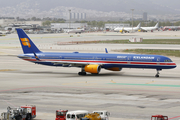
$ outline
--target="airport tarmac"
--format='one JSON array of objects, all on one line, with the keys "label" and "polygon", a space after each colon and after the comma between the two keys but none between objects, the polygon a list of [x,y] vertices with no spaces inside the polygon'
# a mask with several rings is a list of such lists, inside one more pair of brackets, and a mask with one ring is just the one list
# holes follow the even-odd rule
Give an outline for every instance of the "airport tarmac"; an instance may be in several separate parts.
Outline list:
[{"label": "airport tarmac", "polygon": [[[0,102],[0,113],[6,111],[7,106],[17,106],[31,104],[37,106],[37,115],[36,119],[49,120],[55,119],[55,112],[57,109],[80,110],[87,110],[91,112],[94,110],[107,110],[111,112],[110,120],[150,120],[151,115],[160,114],[166,115],[170,118],[180,116],[180,73],[180,58],[171,56],[169,57],[177,64],[177,68],[168,70],[164,70],[160,72],[160,77],[155,79],[156,70],[144,69],[124,69],[119,72],[113,72],[102,69],[99,75],[93,75],[89,74],[85,76],[79,76],[77,73],[81,70],[78,68],[52,67],[39,65],[24,61],[15,56],[22,53],[22,52],[18,38],[13,35],[6,36],[5,39],[0,38]],[[62,46],[68,49],[61,49],[55,44],[56,40],[54,40],[53,35],[40,35],[46,37],[44,42],[38,38],[38,35],[31,35],[42,51],[66,51],[71,52],[75,50],[69,48],[79,49],[82,52],[102,52],[104,51],[103,47],[108,46],[113,47],[117,45],[102,44],[70,45]],[[169,47],[169,49],[173,48],[173,45],[153,45],[160,48]],[[153,33],[142,33],[150,36],[158,34],[157,31]],[[93,50],[89,49],[82,49],[82,46],[89,47],[87,46],[93,47]],[[144,45],[147,49],[154,46]],[[95,35],[89,38],[93,40],[97,36]],[[178,49],[178,45],[174,45],[174,47]],[[140,33],[132,33],[136,35]],[[180,119],[178,117],[173,120]],[[101,36],[104,40],[106,38]],[[112,39],[116,39],[113,36]],[[172,40],[175,37],[171,37]],[[75,38],[79,40],[78,37]],[[62,38],[57,38],[58,40]],[[139,47],[138,45],[134,47]]]}]

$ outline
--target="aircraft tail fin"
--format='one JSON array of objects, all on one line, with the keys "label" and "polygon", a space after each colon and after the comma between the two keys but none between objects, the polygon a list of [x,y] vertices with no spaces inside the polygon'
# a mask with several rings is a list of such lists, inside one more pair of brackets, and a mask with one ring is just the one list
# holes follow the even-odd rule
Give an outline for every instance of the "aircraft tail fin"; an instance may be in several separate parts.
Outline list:
[{"label": "aircraft tail fin", "polygon": [[157,28],[159,27],[159,22],[154,26]]},{"label": "aircraft tail fin", "polygon": [[19,28],[16,29],[16,30],[19,37],[20,42],[23,50],[24,54],[29,53],[36,53],[41,52],[31,40],[23,30]]},{"label": "aircraft tail fin", "polygon": [[140,28],[141,27],[141,23],[140,22],[137,26],[137,28]]}]

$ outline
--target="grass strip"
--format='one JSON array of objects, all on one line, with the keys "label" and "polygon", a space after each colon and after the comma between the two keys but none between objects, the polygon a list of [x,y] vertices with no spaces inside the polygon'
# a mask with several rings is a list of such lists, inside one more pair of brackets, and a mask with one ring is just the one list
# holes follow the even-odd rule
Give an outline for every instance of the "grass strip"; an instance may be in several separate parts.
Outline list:
[{"label": "grass strip", "polygon": [[149,54],[156,55],[171,56],[180,57],[180,50],[166,50],[162,49],[164,50],[154,49],[128,49],[124,50],[114,50],[112,51],[119,52],[125,52],[129,53],[144,54]]},{"label": "grass strip", "polygon": [[145,39],[141,42],[129,42],[129,40],[111,40],[101,41],[97,41],[97,43],[104,43],[119,44],[180,44],[180,39]]}]

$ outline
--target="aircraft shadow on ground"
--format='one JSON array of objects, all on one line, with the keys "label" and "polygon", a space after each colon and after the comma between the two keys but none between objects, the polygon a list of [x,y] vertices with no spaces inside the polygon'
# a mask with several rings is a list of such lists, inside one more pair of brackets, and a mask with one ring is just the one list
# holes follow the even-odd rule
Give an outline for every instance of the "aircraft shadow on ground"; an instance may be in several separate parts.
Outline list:
[{"label": "aircraft shadow on ground", "polygon": [[124,35],[126,34],[122,35],[124,34],[120,34],[118,35],[104,35],[107,36],[138,36],[136,35]]},{"label": "aircraft shadow on ground", "polygon": [[[92,74],[88,74],[80,76],[77,74],[79,73],[72,73],[64,72],[60,72],[44,71],[33,71],[35,72],[29,71],[24,71],[22,72],[21,70],[21,74],[33,74],[46,75],[62,75],[57,77],[99,77],[107,76],[111,76],[118,77],[116,76],[121,77],[119,76],[124,77],[133,77],[133,78],[135,77],[140,78],[138,77],[143,78],[148,78],[146,77],[151,78],[155,78],[155,76],[154,75],[150,76],[152,75],[139,75],[139,74],[137,75],[125,74],[125,72],[116,72],[108,73]],[[160,76],[159,78],[170,79],[180,79],[180,77],[178,76],[162,76],[164,75]],[[58,76],[54,76],[56,77]]]}]

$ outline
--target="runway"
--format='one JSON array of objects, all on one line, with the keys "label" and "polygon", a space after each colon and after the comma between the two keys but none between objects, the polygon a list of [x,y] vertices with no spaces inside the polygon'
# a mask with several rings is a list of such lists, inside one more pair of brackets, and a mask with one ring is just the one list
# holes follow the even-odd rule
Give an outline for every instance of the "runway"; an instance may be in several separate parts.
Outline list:
[{"label": "runway", "polygon": [[[160,72],[160,77],[155,79],[156,70],[147,69],[124,69],[119,72],[113,72],[102,69],[99,75],[93,75],[89,74],[85,76],[79,76],[77,73],[81,70],[78,68],[52,67],[39,65],[24,61],[15,56],[22,53],[18,39],[12,35],[6,37],[6,41],[0,38],[1,45],[0,43],[0,83],[0,113],[6,111],[7,106],[17,106],[31,104],[37,106],[37,116],[36,120],[42,119],[43,120],[50,120],[55,119],[55,110],[59,109],[78,110],[88,110],[90,113],[94,110],[107,110],[111,113],[110,120],[150,120],[151,115],[160,114],[166,115],[170,118],[175,117],[180,115],[179,111],[180,109],[180,68],[179,69],[180,62],[180,58],[169,56],[177,64],[177,68],[168,70],[164,70]],[[107,46],[110,48],[117,45],[110,45],[106,44],[100,45],[96,44],[84,45],[74,45],[62,46],[67,48],[65,49],[59,49],[59,46],[54,45],[54,40],[48,41],[52,38],[46,38],[45,42],[35,40],[43,52],[44,51],[66,51],[70,52],[75,51],[69,48],[79,49],[82,52],[102,52],[104,51],[103,47]],[[94,50],[87,49],[83,51],[82,46],[90,47]],[[175,48],[172,46],[167,44],[166,48]],[[141,47],[155,47],[146,45],[145,45]],[[161,44],[159,48],[164,48]],[[153,33],[145,33],[149,35]],[[94,35],[91,39],[95,39]],[[46,45],[44,47],[40,45]],[[34,38],[38,36],[35,35]],[[180,118],[176,118],[174,120],[178,119]]]}]

